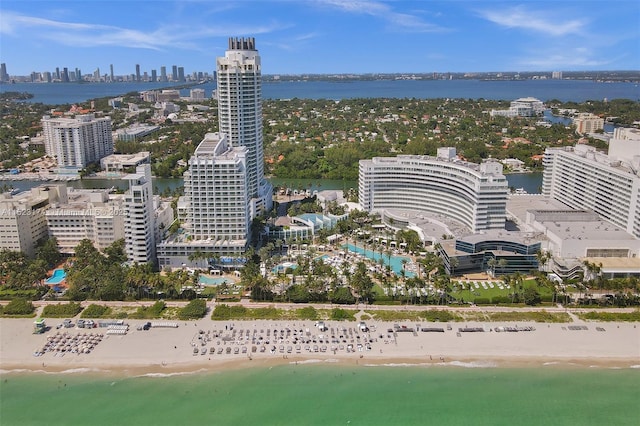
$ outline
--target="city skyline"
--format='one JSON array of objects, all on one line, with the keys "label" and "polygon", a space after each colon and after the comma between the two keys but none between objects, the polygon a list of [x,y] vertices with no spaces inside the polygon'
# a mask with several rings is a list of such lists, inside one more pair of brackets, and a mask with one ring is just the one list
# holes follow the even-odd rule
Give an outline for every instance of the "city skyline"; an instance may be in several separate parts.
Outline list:
[{"label": "city skyline", "polygon": [[79,68],[87,75],[99,68],[104,75],[113,63],[116,75],[136,75],[136,64],[144,74],[180,63],[187,75],[195,71],[213,72],[217,52],[224,50],[228,37],[259,37],[261,54],[271,59],[264,65],[263,74],[399,73],[579,70],[640,70],[638,13],[640,5],[632,1],[601,2],[588,0],[515,4],[511,2],[480,1],[432,2],[408,1],[317,0],[304,2],[282,1],[241,1],[236,3],[148,1],[118,2],[93,1],[90,8],[79,7],[76,1],[49,2],[8,0],[0,3],[0,62],[6,63],[8,75],[28,75],[32,72],[52,71],[57,67]]}]

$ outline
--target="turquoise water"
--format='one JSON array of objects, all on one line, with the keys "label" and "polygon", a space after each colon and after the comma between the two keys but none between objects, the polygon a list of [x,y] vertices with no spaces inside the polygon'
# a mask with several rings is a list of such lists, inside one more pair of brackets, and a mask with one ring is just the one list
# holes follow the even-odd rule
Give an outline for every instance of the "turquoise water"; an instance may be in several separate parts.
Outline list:
[{"label": "turquoise water", "polygon": [[224,278],[220,277],[214,278],[208,276],[200,275],[199,278],[199,282],[200,284],[213,286],[218,285],[225,283],[231,284],[231,280]]},{"label": "turquoise water", "polygon": [[547,367],[535,369],[436,367],[375,367],[316,364],[252,368],[216,373],[203,373],[166,377],[129,377],[82,374],[31,375],[1,375],[0,423],[4,426],[51,425],[251,425],[512,425],[635,425],[640,417],[640,370],[566,369]]},{"label": "turquoise water", "polygon": [[[366,250],[357,246],[350,244],[346,244],[348,245],[342,247],[347,247],[349,251],[358,253],[362,254],[368,258],[373,260],[377,262],[381,258],[383,259],[384,265],[390,265],[392,270],[396,275],[400,276],[403,269],[402,261],[405,260],[409,263],[410,258],[406,257],[392,256],[390,257],[383,253]],[[405,276],[409,278],[416,276],[414,273],[409,271],[405,271]]]},{"label": "turquoise water", "polygon": [[46,281],[47,284],[58,284],[62,282],[66,278],[66,274],[64,270],[65,269],[55,269],[53,275],[49,278]]}]

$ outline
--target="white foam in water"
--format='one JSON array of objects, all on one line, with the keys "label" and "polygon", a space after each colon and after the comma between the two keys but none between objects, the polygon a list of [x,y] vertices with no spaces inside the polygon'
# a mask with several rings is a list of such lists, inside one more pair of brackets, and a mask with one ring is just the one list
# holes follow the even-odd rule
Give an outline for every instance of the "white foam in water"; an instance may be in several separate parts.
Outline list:
[{"label": "white foam in water", "polygon": [[468,362],[454,361],[450,361],[452,362],[444,363],[440,363],[440,365],[447,365],[459,367],[470,368],[492,368],[497,367],[497,364],[492,362]]},{"label": "white foam in water", "polygon": [[640,369],[640,365],[632,365],[628,368],[635,369]]},{"label": "white foam in water", "polygon": [[166,373],[149,373],[137,376],[135,377],[142,377],[161,378],[165,378],[177,376],[190,375],[208,371],[205,369],[199,369],[201,370],[191,371],[180,372]]}]

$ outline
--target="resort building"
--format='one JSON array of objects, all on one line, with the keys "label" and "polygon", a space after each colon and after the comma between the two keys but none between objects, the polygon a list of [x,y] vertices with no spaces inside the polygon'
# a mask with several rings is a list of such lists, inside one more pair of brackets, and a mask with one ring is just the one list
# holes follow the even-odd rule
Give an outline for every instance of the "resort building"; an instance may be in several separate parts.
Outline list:
[{"label": "resort building", "polygon": [[261,74],[261,59],[255,46],[255,38],[230,38],[228,48],[224,57],[218,57],[216,62],[217,80],[217,89],[219,124],[219,132],[228,135],[230,147],[247,147],[247,183],[252,206],[252,217],[270,210],[272,206],[272,186],[264,177],[263,125],[262,119]]},{"label": "resort building", "polygon": [[56,202],[66,191],[66,185],[45,185],[23,192],[17,192],[0,194],[0,249],[23,252],[29,256],[33,256],[38,242],[48,237],[47,223],[45,213],[50,204]]},{"label": "resort building", "polygon": [[491,110],[490,114],[491,116],[520,117],[534,117],[542,114],[545,109],[543,102],[538,99],[531,97],[520,98],[511,102],[509,110]]},{"label": "resort building", "polygon": [[158,245],[158,257],[160,266],[179,266],[192,263],[190,259],[197,252],[220,256],[240,256],[248,246],[251,219],[247,168],[248,156],[247,147],[231,147],[227,136],[219,133],[208,133],[198,147],[189,161],[189,170],[184,173],[185,194],[179,201],[179,217],[183,217],[185,221],[181,230]]},{"label": "resort building", "polygon": [[[594,211],[601,218],[635,236],[640,239],[640,142],[632,139],[617,139],[615,137],[610,140],[608,154],[600,153],[593,147],[579,144],[573,147],[547,148],[544,155],[543,194],[558,201],[573,209]],[[618,136],[633,138],[636,133],[630,132],[619,132]]]},{"label": "resort building", "polygon": [[584,274],[584,261],[602,266],[602,272],[605,277],[624,277],[630,275],[640,276],[640,239],[632,235],[624,229],[605,220],[591,210],[569,208],[559,201],[542,195],[513,195],[508,199],[507,209],[512,228],[518,229],[524,238],[541,238],[541,250],[549,255],[546,263],[541,266],[543,270],[554,273],[562,279],[576,278]]},{"label": "resort building", "polygon": [[359,166],[359,203],[364,210],[381,214],[384,220],[392,226],[401,224],[396,217],[386,217],[385,211],[392,209],[406,210],[443,216],[455,220],[472,232],[494,229],[504,229],[506,216],[505,209],[508,191],[508,183],[502,172],[502,165],[498,161],[488,160],[478,165],[460,160],[455,156],[455,148],[439,148],[437,157],[409,155],[402,155],[395,157],[376,157],[370,160],[361,160]]},{"label": "resort building", "polygon": [[541,249],[541,240],[536,238],[523,238],[522,234],[505,231],[491,231],[486,233],[468,236],[454,240],[443,240],[436,246],[446,272],[451,275],[482,272],[487,272],[490,276],[506,275],[516,273],[528,273],[538,270],[539,265],[537,254]]},{"label": "resort building", "polygon": [[57,203],[51,203],[51,208],[46,211],[46,223],[50,237],[55,237],[61,253],[71,255],[75,253],[75,247],[84,239],[90,239],[98,250],[103,250],[117,240],[125,237],[125,231],[124,224],[125,220],[124,197],[120,195],[109,196],[109,190],[68,190],[64,189]]},{"label": "resort building", "polygon": [[136,167],[136,173],[126,175],[123,179],[128,181],[129,188],[124,197],[124,204],[126,215],[124,223],[125,237],[125,244],[128,260],[133,263],[156,263],[156,226],[152,188],[151,167],[148,163]]},{"label": "resort building", "polygon": [[114,147],[111,125],[111,121],[109,117],[96,118],[94,114],[79,115],[74,118],[64,118],[44,116],[42,120],[43,132],[45,140],[45,150],[47,155],[56,158],[60,168],[69,168],[82,169],[91,163],[98,162],[103,158],[113,153]]},{"label": "resort building", "polygon": [[580,134],[586,134],[593,133],[598,130],[604,130],[604,119],[596,115],[589,113],[578,113],[573,119],[573,123],[576,127],[576,132]]}]

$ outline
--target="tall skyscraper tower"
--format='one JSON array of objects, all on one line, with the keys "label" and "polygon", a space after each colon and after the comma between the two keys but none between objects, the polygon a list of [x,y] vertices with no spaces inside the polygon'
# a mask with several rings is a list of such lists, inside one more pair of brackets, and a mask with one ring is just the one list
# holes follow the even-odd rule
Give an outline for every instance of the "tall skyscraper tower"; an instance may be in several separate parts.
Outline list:
[{"label": "tall skyscraper tower", "polygon": [[172,68],[172,79],[173,81],[177,81],[178,79],[178,69],[177,65],[173,65]]},{"label": "tall skyscraper tower", "polygon": [[136,82],[140,82],[141,81],[140,66],[139,64],[136,64]]},{"label": "tall skyscraper tower", "polygon": [[1,81],[5,82],[9,80],[9,77],[7,73],[6,65],[5,63],[1,63],[0,66],[0,81]]},{"label": "tall skyscraper tower", "polygon": [[249,193],[252,200],[252,217],[271,209],[272,203],[272,187],[269,182],[264,179],[264,163],[263,140],[261,87],[261,59],[255,47],[255,38],[229,38],[229,47],[224,57],[217,57],[217,89],[220,132],[228,135],[232,147],[247,147],[247,168]]},{"label": "tall skyscraper tower", "polygon": [[113,82],[115,81],[114,75],[114,71],[113,64],[110,64],[110,81]]},{"label": "tall skyscraper tower", "polygon": [[167,80],[166,66],[161,66],[160,71],[161,75],[160,80],[162,82],[166,82]]}]

